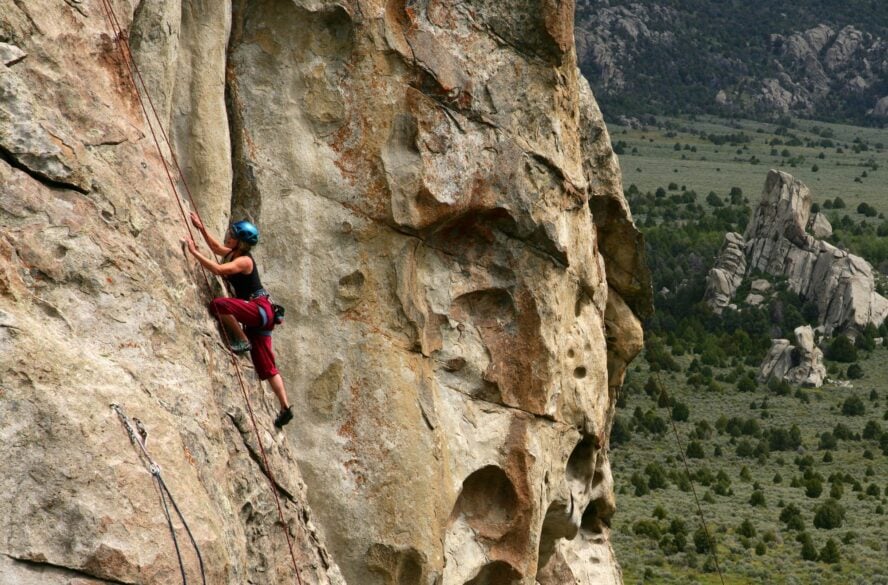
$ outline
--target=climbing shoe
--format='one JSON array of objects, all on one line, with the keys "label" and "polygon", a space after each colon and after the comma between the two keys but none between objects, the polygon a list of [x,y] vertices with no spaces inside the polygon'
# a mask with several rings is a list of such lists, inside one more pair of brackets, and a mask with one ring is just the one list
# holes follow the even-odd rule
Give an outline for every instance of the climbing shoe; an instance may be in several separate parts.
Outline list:
[{"label": "climbing shoe", "polygon": [[290,406],[286,409],[282,409],[279,414],[275,419],[274,424],[277,428],[281,428],[292,420],[293,416],[292,411]]},{"label": "climbing shoe", "polygon": [[242,354],[251,351],[251,345],[249,341],[239,340],[235,340],[230,346],[231,351],[237,354]]}]

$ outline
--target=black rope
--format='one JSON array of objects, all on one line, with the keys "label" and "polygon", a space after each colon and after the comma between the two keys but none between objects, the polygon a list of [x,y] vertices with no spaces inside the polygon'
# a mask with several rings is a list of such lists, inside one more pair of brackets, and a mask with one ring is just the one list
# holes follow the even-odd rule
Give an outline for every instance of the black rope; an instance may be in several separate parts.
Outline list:
[{"label": "black rope", "polygon": [[163,488],[161,486],[161,481],[158,475],[154,475],[157,485],[166,519],[170,530],[176,553],[183,582],[183,585],[187,585],[187,578],[181,553],[171,515],[170,514]]},{"label": "black rope", "polygon": [[132,422],[119,405],[112,403],[111,408],[117,413],[132,443],[139,448],[141,456],[146,463],[148,470],[155,479],[161,498],[164,513],[171,533],[179,564],[183,585],[187,585],[187,580],[185,567],[172,518],[167,501],[171,504],[188,535],[197,556],[203,585],[207,584],[204,564],[198,544],[183,514],[177,504],[171,492],[162,477],[160,468],[152,459],[145,446],[144,437],[134,430]]},{"label": "black rope", "polygon": [[[696,492],[693,479],[691,475],[687,461],[674,420],[670,416],[669,418],[678,449],[679,454],[682,460],[685,470],[698,511],[700,518],[701,524],[708,542],[711,555],[713,559],[722,585],[725,585],[725,583],[718,559],[716,544],[711,536],[706,522],[704,513]],[[659,372],[655,371],[654,373],[656,377],[661,393],[665,391],[665,387],[662,383]]]},{"label": "black rope", "polygon": [[200,550],[197,544],[196,540],[176,502],[166,484],[160,475],[155,476],[165,492],[184,527],[195,550],[199,565],[202,578],[203,585],[206,585],[206,581],[204,564]]}]

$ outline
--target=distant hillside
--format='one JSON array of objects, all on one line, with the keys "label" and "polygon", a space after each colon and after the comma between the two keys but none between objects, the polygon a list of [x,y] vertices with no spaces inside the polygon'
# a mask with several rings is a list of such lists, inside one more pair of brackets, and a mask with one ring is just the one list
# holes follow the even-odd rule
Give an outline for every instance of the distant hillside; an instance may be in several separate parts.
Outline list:
[{"label": "distant hillside", "polygon": [[773,0],[577,0],[576,35],[581,68],[592,85],[605,113],[612,118],[621,115],[708,113],[770,119],[788,114],[818,119],[881,126],[888,122],[888,3],[883,0],[804,0],[780,3],[777,9]]}]

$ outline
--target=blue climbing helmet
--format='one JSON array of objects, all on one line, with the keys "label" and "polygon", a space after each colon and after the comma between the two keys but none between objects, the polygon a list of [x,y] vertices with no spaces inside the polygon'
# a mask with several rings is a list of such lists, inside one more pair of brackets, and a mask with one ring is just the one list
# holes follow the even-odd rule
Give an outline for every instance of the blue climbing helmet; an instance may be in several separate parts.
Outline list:
[{"label": "blue climbing helmet", "polygon": [[249,221],[241,220],[231,224],[230,228],[230,232],[234,239],[241,241],[250,245],[256,245],[259,240],[259,231],[257,227]]}]

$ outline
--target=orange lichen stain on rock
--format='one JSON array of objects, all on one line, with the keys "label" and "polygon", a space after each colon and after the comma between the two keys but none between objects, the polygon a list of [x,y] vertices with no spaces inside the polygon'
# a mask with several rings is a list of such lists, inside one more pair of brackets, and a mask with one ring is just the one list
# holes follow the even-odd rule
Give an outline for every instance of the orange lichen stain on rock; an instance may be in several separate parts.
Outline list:
[{"label": "orange lichen stain on rock", "polygon": [[501,448],[505,461],[504,471],[512,483],[516,493],[515,506],[511,528],[495,543],[490,544],[490,560],[501,560],[516,568],[522,567],[535,557],[534,551],[530,550],[530,529],[533,519],[534,499],[528,480],[534,460],[533,456],[529,453],[527,443],[527,425],[530,415],[516,415],[511,422],[508,434]]},{"label": "orange lichen stain on rock", "polygon": [[138,119],[141,127],[142,115],[138,92],[134,85],[128,68],[122,58],[119,46],[116,40],[110,36],[103,34],[97,50],[96,59],[100,67],[106,70],[110,77],[111,86],[116,93],[122,98],[123,104],[127,109],[126,113],[132,118]]},{"label": "orange lichen stain on rock", "polygon": [[520,284],[512,290],[498,289],[480,290],[461,296],[453,303],[452,314],[458,319],[471,322],[477,330],[485,347],[490,355],[490,363],[484,374],[484,379],[500,387],[504,403],[537,414],[544,414],[546,405],[545,384],[549,377],[546,359],[546,348],[540,332],[540,320],[535,301],[529,291]]},{"label": "orange lichen stain on rock", "polygon": [[190,451],[187,446],[183,445],[183,455],[186,460],[191,466],[195,466],[195,460],[192,453]]}]

